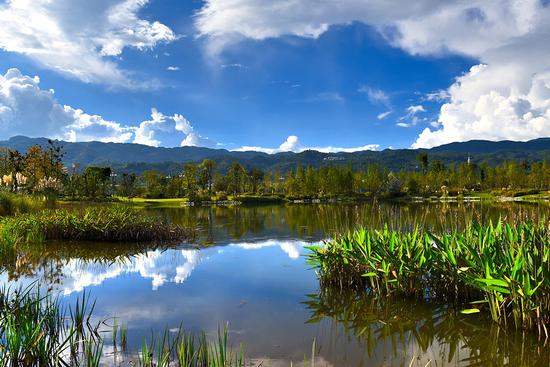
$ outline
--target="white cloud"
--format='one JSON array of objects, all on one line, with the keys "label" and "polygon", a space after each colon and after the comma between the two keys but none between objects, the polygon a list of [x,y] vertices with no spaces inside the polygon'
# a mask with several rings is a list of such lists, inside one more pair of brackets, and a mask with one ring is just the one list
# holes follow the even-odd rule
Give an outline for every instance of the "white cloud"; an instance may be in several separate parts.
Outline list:
[{"label": "white cloud", "polygon": [[268,148],[256,146],[244,146],[233,151],[257,151],[272,154],[291,151],[297,153],[302,152],[308,150],[313,150],[325,153],[348,152],[352,152],[368,150],[379,150],[379,144],[371,144],[363,146],[358,147],[346,148],[334,147],[330,146],[322,147],[305,147],[301,145],[297,136],[291,135],[278,148]]},{"label": "white cloud", "polygon": [[113,57],[119,57],[125,48],[148,49],[162,42],[170,42],[178,38],[168,27],[156,21],[150,21],[139,18],[138,14],[143,7],[147,5],[148,0],[106,0],[100,1],[78,0],[11,0],[0,6],[0,49],[25,55],[44,67],[86,82],[100,83],[120,87],[141,87],[145,84],[134,82],[129,74],[119,68]]},{"label": "white cloud", "polygon": [[167,69],[167,71],[176,71],[180,70],[180,68],[176,66],[168,66]]},{"label": "white cloud", "polygon": [[45,136],[75,141],[97,140],[107,142],[127,142],[132,137],[134,128],[122,126],[116,122],[105,120],[101,116],[88,114],[79,109],[58,103],[53,90],[46,90],[40,89],[40,80],[38,76],[32,77],[24,75],[17,69],[9,69],[4,76],[0,74],[0,136],[6,138],[16,135],[24,135],[34,137],[41,137]]},{"label": "white cloud", "polygon": [[299,139],[297,136],[293,135],[288,137],[286,141],[281,144],[279,148],[280,151],[298,151],[300,148],[300,144]]},{"label": "white cloud", "polygon": [[407,108],[407,112],[411,115],[415,115],[415,114],[420,112],[424,112],[426,111],[424,107],[425,106],[419,105],[412,105]]},{"label": "white cloud", "polygon": [[61,104],[56,100],[54,91],[41,89],[39,76],[32,77],[24,75],[17,69],[9,69],[4,76],[0,74],[0,138],[8,138],[15,135],[25,135],[31,137],[49,137],[72,141],[133,142],[156,146],[162,145],[167,146],[175,145],[188,146],[205,146],[212,147],[217,146],[215,142],[201,136],[193,127],[187,119],[180,114],[167,116],[153,108],[151,115],[151,119],[141,122],[139,127],[123,125],[115,121],[108,120],[98,115],[89,114],[80,109]]},{"label": "white cloud", "polygon": [[377,116],[377,119],[380,120],[382,120],[388,117],[392,112],[393,111],[386,111],[381,113],[380,112]]},{"label": "white cloud", "polygon": [[479,60],[479,64],[457,79],[445,94],[427,96],[428,100],[448,100],[441,108],[438,121],[434,130],[424,129],[412,147],[429,147],[453,141],[476,139],[498,140],[503,139],[523,140],[550,135],[550,85],[548,73],[550,26],[550,7],[546,2],[535,0],[464,1],[460,0],[381,1],[347,0],[291,0],[275,2],[267,0],[207,0],[196,19],[196,26],[200,34],[210,39],[212,52],[219,52],[230,44],[244,38],[259,40],[287,35],[315,38],[328,30],[331,25],[346,24],[357,21],[371,25],[383,35],[391,45],[401,48],[414,55],[437,55],[443,53],[452,53],[469,56]]},{"label": "white cloud", "polygon": [[399,119],[396,125],[400,127],[407,128],[415,126],[419,123],[424,122],[429,122],[428,118],[424,117],[418,117],[417,114],[419,113],[426,112],[424,106],[420,105],[410,105],[406,110],[407,114],[399,118]]},{"label": "white cloud", "polygon": [[345,102],[345,98],[340,94],[336,92],[322,92],[313,96],[306,98],[306,102],[310,103],[319,102],[334,102],[341,103]]},{"label": "white cloud", "polygon": [[423,99],[427,101],[438,102],[447,101],[450,99],[450,95],[448,91],[446,90],[436,90],[438,91],[431,92],[426,94]]},{"label": "white cloud", "polygon": [[190,122],[180,114],[175,114],[171,116],[165,115],[152,107],[151,115],[151,119],[141,122],[135,133],[134,143],[148,145],[157,147],[168,142],[173,143],[175,139],[182,139],[179,143],[180,146],[203,146],[212,147],[217,145],[207,138],[205,138],[196,132]]},{"label": "white cloud", "polygon": [[370,87],[366,85],[361,85],[358,90],[358,92],[367,94],[367,96],[370,102],[374,104],[382,104],[388,106],[389,106],[390,102],[390,98],[383,90],[375,88]]},{"label": "white cloud", "polygon": [[220,65],[221,68],[226,69],[230,68],[237,69],[245,69],[249,68],[245,65],[240,63],[233,63],[231,64],[224,64]]}]

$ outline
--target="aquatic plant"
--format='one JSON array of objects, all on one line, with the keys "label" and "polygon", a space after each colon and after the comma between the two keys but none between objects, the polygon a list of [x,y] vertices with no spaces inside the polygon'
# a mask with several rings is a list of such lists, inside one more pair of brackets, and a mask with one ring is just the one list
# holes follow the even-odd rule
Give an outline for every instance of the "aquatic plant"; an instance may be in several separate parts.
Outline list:
[{"label": "aquatic plant", "polygon": [[365,288],[369,293],[385,296],[397,295],[431,300],[435,299],[461,304],[464,313],[476,313],[488,308],[493,320],[504,325],[512,321],[517,328],[536,330],[539,334],[547,337],[550,324],[550,231],[546,221],[510,225],[499,221],[496,225],[482,226],[474,223],[463,230],[436,235],[418,228],[403,232],[386,228],[382,230],[360,229],[327,242],[323,245],[310,247],[309,262],[317,269],[322,284],[342,288]]},{"label": "aquatic plant", "polygon": [[191,237],[191,231],[180,226],[170,224],[159,219],[158,217],[147,215],[140,211],[124,207],[90,207],[85,209],[65,210],[46,210],[34,213],[29,213],[0,220],[0,240],[6,243],[14,245],[25,243],[40,243],[48,240],[113,241],[154,241],[179,240]]},{"label": "aquatic plant", "polygon": [[187,333],[181,328],[172,336],[170,332],[166,330],[154,340],[148,342],[145,338],[141,348],[134,363],[141,367],[154,367],[169,366],[175,364],[181,367],[245,367],[244,350],[242,344],[238,351],[233,351],[229,344],[228,331],[228,324],[222,329],[218,327],[217,336],[214,340],[209,340],[204,332],[197,336]]},{"label": "aquatic plant", "polygon": [[97,360],[101,349],[97,331],[98,326],[93,326],[90,321],[90,316],[93,311],[93,305],[90,305],[85,293],[74,308],[64,308],[58,298],[53,296],[49,292],[43,293],[37,283],[33,283],[27,287],[15,289],[5,287],[0,290],[0,360],[3,366],[32,366],[36,365],[45,366],[68,366],[74,361],[88,360],[90,362]]}]

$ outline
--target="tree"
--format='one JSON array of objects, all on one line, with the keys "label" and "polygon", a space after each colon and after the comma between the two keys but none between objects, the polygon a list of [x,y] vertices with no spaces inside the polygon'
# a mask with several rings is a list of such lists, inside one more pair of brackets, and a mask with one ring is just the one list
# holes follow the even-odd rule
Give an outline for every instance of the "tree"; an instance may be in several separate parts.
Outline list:
[{"label": "tree", "polygon": [[227,173],[228,179],[228,190],[235,195],[240,195],[243,189],[244,179],[246,172],[243,166],[237,162],[233,162],[229,168]]},{"label": "tree", "polygon": [[108,194],[109,180],[112,172],[110,167],[105,167],[89,166],[85,169],[84,176],[84,186],[85,192],[78,196],[84,196],[90,198],[95,198],[106,197]]},{"label": "tree", "polygon": [[123,173],[122,176],[118,189],[119,196],[120,195],[124,197],[134,197],[136,192],[136,183],[137,179],[136,175],[132,173],[132,174]]},{"label": "tree", "polygon": [[195,165],[191,163],[186,163],[183,168],[183,187],[184,193],[187,198],[195,198],[197,195],[197,184],[198,182],[197,177],[198,173],[198,169]]},{"label": "tree", "polygon": [[423,174],[426,174],[427,170],[428,170],[429,162],[428,154],[426,152],[422,152],[417,155],[417,160],[420,164],[421,165]]},{"label": "tree", "polygon": [[215,166],[215,162],[210,159],[205,159],[199,166],[201,172],[200,177],[201,175],[201,180],[200,180],[204,190],[206,190],[210,196],[212,195],[213,179],[213,175]]},{"label": "tree", "polygon": [[264,173],[260,170],[256,168],[254,168],[249,172],[249,176],[252,187],[252,191],[253,195],[258,193],[258,188],[262,181],[264,177]]},{"label": "tree", "polygon": [[156,198],[160,198],[164,197],[164,189],[166,182],[166,178],[159,172],[155,170],[148,170],[143,173],[143,179],[145,184],[146,194],[147,197]]}]

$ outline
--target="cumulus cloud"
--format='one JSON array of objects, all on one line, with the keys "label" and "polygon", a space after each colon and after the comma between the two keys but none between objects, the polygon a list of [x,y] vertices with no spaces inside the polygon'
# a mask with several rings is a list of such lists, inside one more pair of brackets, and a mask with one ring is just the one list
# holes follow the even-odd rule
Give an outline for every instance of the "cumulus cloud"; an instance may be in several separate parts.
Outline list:
[{"label": "cumulus cloud", "polygon": [[180,70],[180,68],[176,66],[168,66],[167,69],[167,71],[176,71]]},{"label": "cumulus cloud", "polygon": [[313,150],[325,153],[348,152],[352,152],[368,150],[379,150],[379,144],[369,144],[364,146],[348,148],[335,147],[331,146],[319,147],[305,147],[301,145],[298,137],[294,135],[290,135],[278,148],[270,148],[255,146],[244,146],[233,151],[257,151],[272,154],[283,152],[294,152],[299,153],[308,150]]},{"label": "cumulus cloud", "polygon": [[60,104],[55,97],[55,91],[40,89],[40,80],[38,76],[31,77],[23,74],[17,69],[9,69],[4,76],[0,74],[0,138],[8,138],[15,135],[24,135],[32,137],[49,137],[72,141],[133,142],[155,146],[170,146],[174,145],[189,146],[217,146],[214,142],[201,136],[193,127],[187,119],[180,114],[168,116],[152,108],[151,119],[141,122],[138,127],[124,125],[114,121],[108,120],[98,115],[89,114],[80,109]]},{"label": "cumulus cloud", "polygon": [[100,1],[78,0],[10,0],[0,6],[0,49],[25,55],[44,67],[86,82],[101,83],[121,87],[139,87],[144,85],[132,80],[128,73],[120,69],[115,61],[115,57],[119,57],[125,48],[148,49],[162,42],[170,42],[178,38],[172,30],[160,22],[141,19],[138,15],[141,9],[148,4],[148,0],[108,0]]},{"label": "cumulus cloud", "polygon": [[464,1],[458,0],[443,1],[435,0],[406,1],[320,0],[289,0],[282,2],[263,0],[207,0],[196,18],[196,26],[200,34],[210,39],[212,52],[219,52],[230,44],[244,38],[259,40],[287,35],[315,38],[328,30],[331,25],[346,24],[357,21],[369,24],[380,32],[390,44],[414,55],[434,55],[449,53],[464,55],[479,60],[479,64],[460,77],[443,93],[427,96],[428,100],[443,102],[437,123],[430,129],[424,129],[412,147],[429,147],[454,141],[477,139],[499,140],[504,139],[523,140],[550,135],[550,85],[548,73],[550,26],[550,7],[548,2],[537,0]]},{"label": "cumulus cloud", "polygon": [[157,147],[163,144],[173,145],[174,139],[182,139],[179,143],[180,146],[198,146],[213,147],[217,144],[206,138],[196,132],[190,122],[182,114],[175,114],[171,116],[166,115],[153,108],[151,112],[151,119],[141,122],[135,133],[134,143],[148,145]]},{"label": "cumulus cloud", "polygon": [[107,120],[97,115],[90,115],[79,109],[57,103],[54,90],[44,90],[40,88],[40,78],[36,76],[32,77],[24,75],[17,69],[9,69],[4,76],[0,74],[0,136],[6,138],[16,135],[24,135],[34,137],[45,136],[75,141],[97,140],[107,142],[127,142],[132,137],[134,128],[123,126],[116,122]]}]

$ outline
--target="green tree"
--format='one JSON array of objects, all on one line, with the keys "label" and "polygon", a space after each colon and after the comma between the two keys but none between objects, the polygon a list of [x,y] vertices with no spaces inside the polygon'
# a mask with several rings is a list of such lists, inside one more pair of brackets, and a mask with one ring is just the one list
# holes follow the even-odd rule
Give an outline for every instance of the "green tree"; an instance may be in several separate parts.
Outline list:
[{"label": "green tree", "polygon": [[199,170],[195,165],[191,163],[186,163],[183,168],[183,189],[185,197],[192,199],[197,198],[198,178],[198,174]]},{"label": "green tree", "polygon": [[234,161],[229,168],[227,173],[228,179],[228,190],[236,196],[241,194],[243,192],[244,180],[246,175],[246,171],[242,165]]},{"label": "green tree", "polygon": [[216,165],[214,161],[210,159],[205,159],[199,166],[200,170],[201,182],[203,189],[207,191],[210,197],[212,195],[213,181],[214,170]]}]

